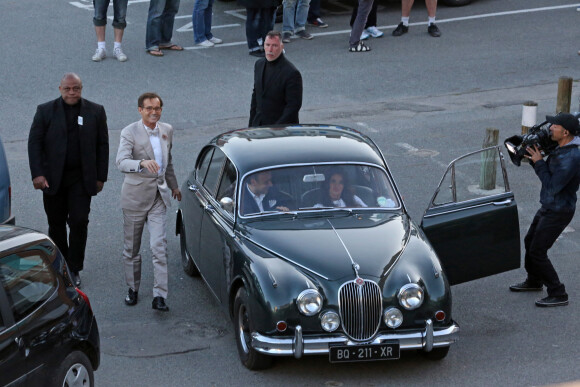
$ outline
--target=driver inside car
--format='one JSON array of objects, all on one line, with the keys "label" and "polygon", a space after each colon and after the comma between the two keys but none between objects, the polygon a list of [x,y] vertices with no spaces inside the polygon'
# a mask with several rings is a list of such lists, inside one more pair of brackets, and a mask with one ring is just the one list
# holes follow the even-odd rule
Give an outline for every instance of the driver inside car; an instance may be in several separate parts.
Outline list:
[{"label": "driver inside car", "polygon": [[269,171],[263,171],[252,174],[246,181],[243,191],[243,199],[241,205],[241,212],[243,215],[254,214],[270,211],[278,211],[285,212],[289,211],[289,200],[272,184],[272,173]]}]

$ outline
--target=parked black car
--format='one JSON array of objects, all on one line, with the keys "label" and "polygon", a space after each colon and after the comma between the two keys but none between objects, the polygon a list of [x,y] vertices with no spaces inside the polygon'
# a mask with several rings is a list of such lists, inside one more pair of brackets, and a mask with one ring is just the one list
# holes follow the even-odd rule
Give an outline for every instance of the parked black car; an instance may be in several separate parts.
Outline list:
[{"label": "parked black car", "polygon": [[100,360],[100,343],[98,327],[88,297],[72,284],[63,256],[48,237],[33,230],[10,226],[0,226],[0,280],[2,284],[0,291],[0,386],[94,386],[93,372],[98,368]]},{"label": "parked black car", "polygon": [[513,193],[509,189],[503,156],[499,147],[492,147],[463,156],[451,163],[424,216],[420,228],[411,220],[381,152],[370,138],[352,129],[320,125],[297,125],[285,127],[244,129],[225,133],[215,138],[202,149],[182,189],[183,197],[177,214],[176,231],[180,236],[183,268],[190,275],[201,275],[213,293],[233,320],[240,359],[247,368],[257,369],[269,366],[273,356],[328,355],[331,362],[398,359],[402,350],[419,350],[428,358],[442,360],[458,337],[459,327],[452,317],[451,285],[517,268],[520,264],[520,244],[517,209]]},{"label": "parked black car", "polygon": [[0,137],[0,224],[15,224],[15,219],[11,211],[11,189],[10,176],[6,157],[4,148]]}]

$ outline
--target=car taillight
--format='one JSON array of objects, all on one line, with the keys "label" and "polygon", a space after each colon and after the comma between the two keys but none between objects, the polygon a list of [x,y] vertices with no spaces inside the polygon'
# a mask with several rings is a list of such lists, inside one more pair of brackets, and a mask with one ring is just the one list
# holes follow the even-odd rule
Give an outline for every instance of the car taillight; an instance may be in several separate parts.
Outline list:
[{"label": "car taillight", "polygon": [[76,288],[75,288],[77,292],[83,299],[87,304],[89,307],[92,313],[92,309],[88,296],[83,292],[80,289]]}]

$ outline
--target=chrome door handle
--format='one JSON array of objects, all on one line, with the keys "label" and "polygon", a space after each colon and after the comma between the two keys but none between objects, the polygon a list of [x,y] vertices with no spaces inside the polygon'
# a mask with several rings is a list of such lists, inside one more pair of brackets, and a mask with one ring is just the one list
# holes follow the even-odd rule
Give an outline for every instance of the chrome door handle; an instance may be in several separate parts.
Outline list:
[{"label": "chrome door handle", "polygon": [[197,192],[198,190],[197,186],[192,184],[188,186],[188,190],[192,192]]},{"label": "chrome door handle", "polygon": [[500,202],[493,202],[492,204],[496,206],[508,205],[512,203],[512,200],[511,199],[507,199],[507,200]]}]

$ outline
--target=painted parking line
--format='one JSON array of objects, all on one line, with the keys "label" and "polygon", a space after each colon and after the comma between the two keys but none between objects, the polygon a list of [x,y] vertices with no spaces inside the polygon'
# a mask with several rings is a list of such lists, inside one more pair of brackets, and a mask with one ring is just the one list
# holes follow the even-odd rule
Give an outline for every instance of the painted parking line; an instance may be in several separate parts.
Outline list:
[{"label": "painted parking line", "polygon": [[[437,24],[456,22],[461,21],[505,16],[538,12],[543,12],[571,8],[576,8],[580,6],[580,3],[566,5],[550,6],[537,8],[508,11],[483,14],[460,17],[444,19],[437,19]],[[342,34],[350,34],[351,29],[315,33],[311,33],[313,37],[322,36],[326,36]],[[238,41],[240,42],[235,42],[220,44],[213,47],[214,48],[235,46],[242,45],[246,45],[247,41]],[[244,10],[238,10],[228,11],[224,12],[236,17],[241,18],[245,20],[245,16],[241,14],[241,11],[246,11]],[[389,29],[393,29],[397,27],[397,25],[378,26],[377,28],[381,30]],[[414,23],[409,23],[410,26],[414,26],[427,25],[428,22],[418,22]],[[191,47],[183,47],[188,50],[205,49],[205,47],[195,46]]]},{"label": "painted parking line", "polygon": [[[193,31],[193,24],[194,23],[190,22],[177,29],[176,28],[176,32],[188,32]],[[212,25],[211,30],[226,28],[240,27],[242,25],[238,23],[233,23],[235,24],[216,25]],[[191,18],[191,15],[187,17]]]}]

